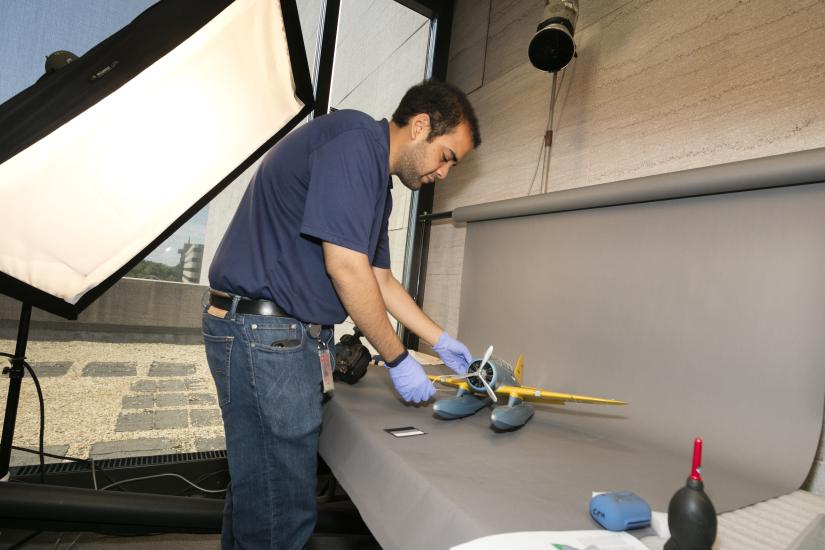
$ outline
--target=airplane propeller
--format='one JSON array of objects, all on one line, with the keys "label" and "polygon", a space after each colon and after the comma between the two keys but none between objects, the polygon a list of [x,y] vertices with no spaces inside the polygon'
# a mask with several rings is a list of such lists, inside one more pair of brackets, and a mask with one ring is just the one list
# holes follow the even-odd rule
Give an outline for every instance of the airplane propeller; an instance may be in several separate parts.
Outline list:
[{"label": "airplane propeller", "polygon": [[493,402],[497,404],[497,397],[495,393],[483,376],[483,368],[485,367],[491,356],[493,351],[493,345],[489,346],[484,355],[481,364],[477,370],[460,375],[447,375],[443,378],[449,378],[453,380],[465,379],[476,376],[481,380],[482,384]]},{"label": "airplane propeller", "polygon": [[483,370],[491,356],[493,351],[493,345],[490,345],[486,351],[481,364],[476,372],[478,373],[478,377],[482,382],[482,383],[493,402],[497,402],[497,398],[494,392],[483,376]]}]

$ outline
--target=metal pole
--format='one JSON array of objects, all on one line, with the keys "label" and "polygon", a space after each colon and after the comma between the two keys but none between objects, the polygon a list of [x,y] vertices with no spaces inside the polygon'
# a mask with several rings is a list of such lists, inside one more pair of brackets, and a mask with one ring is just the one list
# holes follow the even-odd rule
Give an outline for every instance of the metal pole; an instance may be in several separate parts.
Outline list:
[{"label": "metal pole", "polygon": [[551,155],[551,151],[553,139],[554,114],[557,97],[557,86],[558,72],[553,72],[553,76],[551,94],[549,124],[545,136],[545,143],[546,151],[544,159],[545,163],[543,167],[542,182],[541,188],[543,193],[547,193],[548,189],[549,172]]},{"label": "metal pole", "polygon": [[8,371],[10,379],[2,435],[0,442],[0,481],[7,481],[9,477],[10,456],[22,381],[25,372],[23,364],[27,345],[32,307],[29,303],[23,303],[19,322],[15,353],[11,361],[11,367]]},{"label": "metal pole", "polygon": [[443,211],[445,212],[431,213],[425,213],[418,216],[418,222],[425,222],[434,220],[447,219],[452,219],[452,211]]}]

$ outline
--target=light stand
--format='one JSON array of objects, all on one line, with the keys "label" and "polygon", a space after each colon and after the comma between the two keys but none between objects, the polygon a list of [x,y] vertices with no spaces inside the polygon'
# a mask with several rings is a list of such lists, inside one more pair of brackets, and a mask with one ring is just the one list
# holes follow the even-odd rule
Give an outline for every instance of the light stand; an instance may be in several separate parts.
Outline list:
[{"label": "light stand", "polygon": [[9,477],[9,469],[12,443],[22,382],[24,375],[24,365],[32,308],[30,304],[22,303],[14,356],[10,359],[11,367],[4,369],[4,375],[7,371],[10,379],[3,426],[2,437],[0,441],[0,481],[7,481]]}]

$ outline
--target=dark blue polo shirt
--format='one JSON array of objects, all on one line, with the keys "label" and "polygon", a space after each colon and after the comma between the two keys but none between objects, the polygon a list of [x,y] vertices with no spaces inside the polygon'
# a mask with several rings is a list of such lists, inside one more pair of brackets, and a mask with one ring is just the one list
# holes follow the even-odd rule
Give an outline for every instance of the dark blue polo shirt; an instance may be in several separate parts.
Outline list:
[{"label": "dark blue polo shirt", "polygon": [[377,121],[359,111],[341,110],[318,118],[294,130],[268,151],[248,187],[215,255],[209,271],[209,281],[212,288],[252,298],[270,299],[300,321],[327,324],[340,323],[347,315],[325,269],[321,242],[326,241],[366,254],[372,266],[389,269],[388,221],[392,206],[389,184],[389,129],[387,120]]}]

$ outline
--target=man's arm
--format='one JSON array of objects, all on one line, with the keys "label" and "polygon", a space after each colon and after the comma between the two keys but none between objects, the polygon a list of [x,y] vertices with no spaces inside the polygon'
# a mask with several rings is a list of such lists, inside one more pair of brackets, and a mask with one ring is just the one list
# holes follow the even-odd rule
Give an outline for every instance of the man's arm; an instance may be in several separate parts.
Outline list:
[{"label": "man's arm", "polygon": [[403,325],[408,329],[419,336],[432,345],[436,343],[444,330],[424,313],[394,276],[389,269],[373,267],[373,271],[387,310]]},{"label": "man's arm", "polygon": [[464,344],[453,338],[442,329],[422,311],[389,270],[373,267],[376,279],[388,311],[406,327],[430,343],[435,351],[447,367],[460,374],[465,373],[473,360],[471,353]]},{"label": "man's arm", "polygon": [[387,362],[393,360],[401,355],[405,349],[390,325],[384,300],[373,270],[365,254],[327,242],[322,243],[326,269],[332,280],[334,287],[344,306],[356,325]]}]

